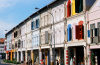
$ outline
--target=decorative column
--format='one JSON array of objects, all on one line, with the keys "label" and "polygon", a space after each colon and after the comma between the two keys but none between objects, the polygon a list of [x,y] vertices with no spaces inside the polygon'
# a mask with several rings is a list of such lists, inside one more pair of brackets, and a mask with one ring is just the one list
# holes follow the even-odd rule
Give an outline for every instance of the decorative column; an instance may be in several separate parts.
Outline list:
[{"label": "decorative column", "polygon": [[68,47],[65,47],[64,52],[64,53],[65,58],[64,56],[65,60],[64,63],[65,61],[65,65],[69,65],[69,61],[68,57],[69,59],[68,52]]},{"label": "decorative column", "polygon": [[17,62],[19,62],[19,52],[17,50]]},{"label": "decorative column", "polygon": [[51,61],[50,59],[51,65],[54,65],[53,53],[53,51],[51,47],[50,49],[50,53]]},{"label": "decorative column", "polygon": [[34,52],[35,51],[31,50],[31,54],[32,64],[34,64]]},{"label": "decorative column", "polygon": [[23,51],[21,51],[21,62],[23,62]]},{"label": "decorative column", "polygon": [[40,47],[39,52],[39,63],[41,63],[42,57],[42,52]]}]

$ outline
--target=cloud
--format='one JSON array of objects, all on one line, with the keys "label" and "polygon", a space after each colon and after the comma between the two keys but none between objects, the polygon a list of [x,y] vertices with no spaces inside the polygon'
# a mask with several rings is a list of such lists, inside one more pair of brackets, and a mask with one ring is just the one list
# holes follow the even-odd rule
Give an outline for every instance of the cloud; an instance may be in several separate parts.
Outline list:
[{"label": "cloud", "polygon": [[17,0],[0,0],[0,10],[3,9],[13,6],[16,4]]}]

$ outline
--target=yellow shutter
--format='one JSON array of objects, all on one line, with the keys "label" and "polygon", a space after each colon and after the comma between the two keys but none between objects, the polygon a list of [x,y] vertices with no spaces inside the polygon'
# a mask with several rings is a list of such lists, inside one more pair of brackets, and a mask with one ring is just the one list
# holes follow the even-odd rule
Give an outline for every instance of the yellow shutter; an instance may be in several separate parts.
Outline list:
[{"label": "yellow shutter", "polygon": [[73,15],[77,14],[75,12],[75,0],[72,0],[72,15]]}]

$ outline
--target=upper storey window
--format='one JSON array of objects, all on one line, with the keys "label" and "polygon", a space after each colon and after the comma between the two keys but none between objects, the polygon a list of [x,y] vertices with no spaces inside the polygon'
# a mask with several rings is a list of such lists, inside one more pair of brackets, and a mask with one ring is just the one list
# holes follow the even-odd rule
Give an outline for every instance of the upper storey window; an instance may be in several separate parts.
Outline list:
[{"label": "upper storey window", "polygon": [[76,28],[76,39],[80,39],[78,40],[84,39],[84,26],[82,25],[77,25]]},{"label": "upper storey window", "polygon": [[39,19],[35,19],[37,20],[31,22],[31,30],[34,30],[35,28],[39,28]]},{"label": "upper storey window", "polygon": [[68,41],[71,41],[72,39],[72,31],[71,24],[69,24],[67,29],[68,35],[67,39],[68,37]]},{"label": "upper storey window", "polygon": [[39,19],[37,19],[36,22],[36,28],[39,28]]},{"label": "upper storey window", "polygon": [[96,29],[95,27],[95,24],[90,24],[90,33],[91,39],[91,43],[96,43],[100,42],[100,33],[99,35],[100,31],[99,33],[100,29],[100,22],[96,24],[98,25]]},{"label": "upper storey window", "polygon": [[31,30],[34,30],[34,22],[35,21],[31,22]]},{"label": "upper storey window", "polygon": [[18,35],[18,32],[16,32],[18,31],[14,32],[14,37],[15,39]]},{"label": "upper storey window", "polygon": [[83,11],[83,0],[68,0],[67,3],[67,17],[71,17],[69,16],[74,15],[77,13],[79,13]]}]

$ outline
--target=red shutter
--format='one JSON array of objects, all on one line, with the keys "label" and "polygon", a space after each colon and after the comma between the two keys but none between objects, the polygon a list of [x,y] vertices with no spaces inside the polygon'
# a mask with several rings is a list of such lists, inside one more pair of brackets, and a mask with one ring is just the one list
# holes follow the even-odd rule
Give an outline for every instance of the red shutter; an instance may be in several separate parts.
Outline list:
[{"label": "red shutter", "polygon": [[76,39],[79,39],[79,35],[78,34],[79,30],[79,26],[76,26],[76,30],[75,28],[76,34]]},{"label": "red shutter", "polygon": [[84,26],[82,25],[77,25],[76,28],[76,39],[80,39],[79,40],[84,38]]},{"label": "red shutter", "polygon": [[84,29],[83,25],[79,25],[79,39],[83,39],[84,37]]},{"label": "red shutter", "polygon": [[71,14],[71,2],[72,1],[68,0],[67,7],[67,16],[68,18]]}]

